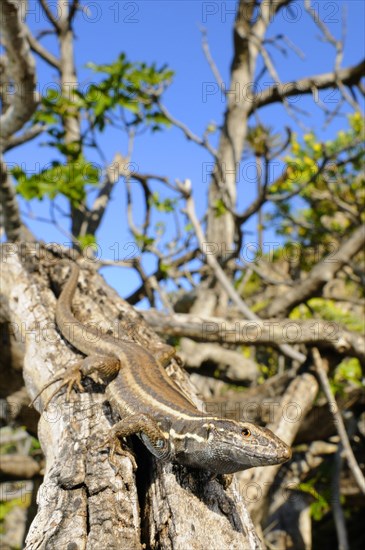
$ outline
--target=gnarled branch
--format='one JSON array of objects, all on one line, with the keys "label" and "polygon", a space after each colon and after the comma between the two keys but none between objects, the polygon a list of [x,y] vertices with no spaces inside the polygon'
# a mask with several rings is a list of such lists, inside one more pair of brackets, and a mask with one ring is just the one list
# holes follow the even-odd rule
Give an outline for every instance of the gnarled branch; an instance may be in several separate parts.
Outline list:
[{"label": "gnarled branch", "polygon": [[1,150],[4,150],[8,139],[24,125],[30,118],[37,107],[35,63],[30,51],[29,45],[26,37],[27,31],[25,26],[21,19],[20,8],[20,4],[13,0],[3,0],[2,5],[2,16],[0,19],[0,25],[4,38],[4,44],[6,49],[8,60],[7,73],[12,80],[15,91],[8,108],[0,118],[1,134]]}]

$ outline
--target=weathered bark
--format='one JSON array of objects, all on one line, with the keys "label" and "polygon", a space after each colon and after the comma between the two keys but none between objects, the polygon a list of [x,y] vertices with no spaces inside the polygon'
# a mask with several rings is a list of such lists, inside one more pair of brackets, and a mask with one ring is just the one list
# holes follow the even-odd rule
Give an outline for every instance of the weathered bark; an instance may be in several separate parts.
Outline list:
[{"label": "weathered bark", "polygon": [[22,21],[21,7],[21,3],[11,0],[3,0],[2,5],[0,21],[0,27],[3,34],[8,61],[7,66],[7,75],[11,78],[14,88],[14,93],[9,100],[9,106],[0,118],[1,135],[0,148],[1,152],[6,145],[8,139],[15,133],[22,128],[25,123],[29,120],[37,107],[35,63],[26,38],[26,28]]},{"label": "weathered bark", "polygon": [[[33,114],[37,106],[38,100],[36,92],[36,80],[35,63],[26,38],[26,27],[22,20],[22,4],[13,0],[4,0],[1,7],[0,24],[7,56],[2,68],[1,83],[3,87],[1,92],[2,98],[3,113],[0,117],[1,134],[0,139],[0,214],[3,219],[4,226],[8,239],[13,241],[18,239],[33,240],[32,235],[21,221],[19,210],[12,183],[5,163],[2,157],[2,152],[6,149],[9,142],[16,132],[20,130]],[[13,86],[14,92],[10,94],[11,86]]]},{"label": "weathered bark", "polygon": [[21,220],[19,209],[14,187],[7,169],[5,162],[0,157],[0,214],[3,219],[4,227],[7,237],[9,241],[16,241],[20,240],[27,241],[34,241],[35,239],[33,235]]},{"label": "weathered bark", "polygon": [[256,346],[261,345],[301,344],[322,346],[333,349],[339,353],[357,357],[365,363],[365,340],[361,334],[351,332],[337,323],[314,319],[309,321],[286,319],[248,320],[232,319],[228,320],[217,317],[205,317],[198,315],[181,314],[167,315],[155,310],[149,310],[141,312],[145,319],[158,333],[171,336],[183,336],[199,342],[214,342],[233,345],[247,344]]},{"label": "weathered bark", "polygon": [[[55,24],[59,43],[60,55],[59,64],[62,95],[71,103],[63,115],[63,124],[65,135],[65,144],[70,147],[70,152],[67,156],[70,164],[77,158],[81,148],[81,137],[80,114],[77,109],[73,104],[75,95],[74,93],[78,86],[74,55],[74,35],[72,27],[72,21],[69,16],[71,8],[65,4],[62,0],[58,0],[60,17]],[[71,205],[72,235],[77,238],[81,232],[81,226],[87,211],[86,203],[77,208]]]},{"label": "weathered bark", "polygon": [[[209,206],[207,224],[207,241],[230,248],[234,242],[235,230],[234,216],[228,211],[218,217],[216,205],[217,201],[222,200],[232,209],[236,207],[237,184],[237,174],[247,132],[248,114],[250,107],[245,91],[254,80],[254,73],[260,44],[269,23],[272,12],[272,6],[265,2],[260,5],[260,15],[255,25],[252,20],[256,2],[252,0],[241,0],[238,7],[234,28],[234,55],[231,67],[230,83],[227,89],[227,106],[217,154],[217,161],[209,189]],[[285,2],[275,2],[276,6]],[[255,40],[251,39],[255,35]],[[223,254],[227,251],[223,250]]]},{"label": "weathered bark", "polygon": [[[150,548],[208,548],[259,548],[260,544],[244,505],[234,487],[226,493],[217,481],[207,479],[207,472],[195,472],[167,464],[156,463],[143,446],[134,443],[138,468],[135,474],[129,457],[116,456],[118,471],[110,464],[106,451],[99,448],[110,426],[108,409],[103,406],[104,398],[100,388],[93,385],[83,394],[72,393],[71,402],[66,402],[64,393],[57,395],[47,410],[42,412],[39,427],[39,436],[47,461],[45,479],[38,496],[39,509],[28,535],[26,548],[63,548],[72,543],[81,548],[103,549],[108,548],[138,549],[145,540]],[[42,262],[51,263],[55,258],[41,248],[33,254],[30,249],[22,248],[22,254],[5,246],[2,265],[3,317],[7,318],[18,338],[25,340],[24,376],[30,396],[34,396],[53,373],[80,358],[60,337],[54,326],[55,297],[49,286],[49,280]],[[82,292],[78,291],[75,298],[76,312],[81,320],[98,322],[106,329],[119,330],[152,350],[158,348],[158,341],[137,313],[106,286],[101,277],[89,269],[84,269],[80,281]],[[184,391],[191,391],[186,377],[177,366],[171,365],[170,370],[175,380],[184,386]],[[63,284],[65,271],[52,268],[52,279]],[[35,403],[36,408],[40,408],[54,388],[49,388]]]}]

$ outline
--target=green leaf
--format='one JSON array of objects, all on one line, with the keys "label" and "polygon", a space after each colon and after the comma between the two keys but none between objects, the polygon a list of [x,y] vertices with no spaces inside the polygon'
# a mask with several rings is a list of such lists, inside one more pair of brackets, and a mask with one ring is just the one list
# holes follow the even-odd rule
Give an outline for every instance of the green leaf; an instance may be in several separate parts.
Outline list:
[{"label": "green leaf", "polygon": [[18,181],[16,189],[18,193],[28,200],[35,199],[41,200],[46,196],[53,200],[59,194],[63,195],[70,200],[71,204],[76,207],[85,199],[86,193],[86,185],[94,185],[98,183],[99,179],[99,173],[97,168],[93,164],[88,162],[83,157],[79,157],[75,162],[63,164],[57,161],[53,162],[50,167],[28,177],[21,169],[15,167],[12,171],[13,176]]},{"label": "green leaf", "polygon": [[220,217],[225,214],[226,214],[227,210],[225,205],[222,199],[218,199],[215,203],[214,205],[215,211],[215,215],[216,217]]},{"label": "green leaf", "polygon": [[144,248],[149,246],[153,244],[155,240],[154,238],[142,235],[143,234],[141,234],[136,237],[136,241],[139,246]]},{"label": "green leaf", "polygon": [[34,113],[33,117],[33,121],[36,123],[44,123],[48,125],[54,124],[57,123],[57,116],[53,113],[40,110],[38,110]]},{"label": "green leaf", "polygon": [[159,265],[159,269],[165,279],[168,279],[169,275],[169,270],[170,266],[161,262]]},{"label": "green leaf", "polygon": [[[129,112],[138,116],[127,123],[138,126],[144,123],[149,123],[154,131],[170,124],[168,120],[159,109],[156,103],[156,97],[161,95],[170,84],[174,73],[165,66],[158,68],[153,64],[149,66],[144,63],[131,63],[126,60],[125,54],[121,54],[115,62],[110,64],[97,65],[91,62],[87,66],[95,72],[104,74],[105,78],[89,89],[88,93],[83,98],[83,104],[94,116],[99,129],[104,129],[106,122],[110,123],[112,120],[111,113],[116,111],[117,106]],[[100,115],[104,117],[103,121],[99,120]]]},{"label": "green leaf", "polygon": [[317,491],[314,485],[316,479],[311,479],[310,481],[304,482],[298,484],[297,489],[312,496],[314,500],[310,507],[311,516],[317,521],[321,520],[326,513],[328,513],[330,508],[329,503],[325,497]]},{"label": "green leaf", "polygon": [[97,252],[97,243],[95,235],[89,234],[85,234],[87,235],[79,236],[78,235],[77,240],[82,251],[89,247],[94,247],[95,245],[95,249]]},{"label": "green leaf", "polygon": [[362,386],[362,371],[360,363],[357,358],[346,358],[336,367],[334,375],[334,380],[337,382],[342,382],[344,381],[349,382],[360,387]]},{"label": "green leaf", "polygon": [[172,212],[175,210],[177,202],[178,202],[177,199],[172,199],[168,198],[161,201],[157,192],[155,192],[151,194],[150,198],[150,202],[158,211],[167,213]]}]

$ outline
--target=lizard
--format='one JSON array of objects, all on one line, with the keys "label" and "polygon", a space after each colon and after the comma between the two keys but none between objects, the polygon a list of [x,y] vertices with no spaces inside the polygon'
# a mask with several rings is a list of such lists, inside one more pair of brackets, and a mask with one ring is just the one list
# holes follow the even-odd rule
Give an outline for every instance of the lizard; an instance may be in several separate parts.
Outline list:
[{"label": "lizard", "polygon": [[122,455],[121,439],[136,434],[156,459],[173,462],[186,466],[210,471],[214,475],[227,475],[253,467],[280,464],[291,458],[291,448],[270,430],[251,423],[218,417],[200,411],[167,374],[165,367],[175,353],[175,348],[168,346],[160,354],[152,353],[137,343],[120,339],[108,334],[100,334],[98,330],[83,324],[77,320],[72,311],[72,303],[79,279],[79,266],[67,261],[72,269],[57,301],[56,308],[56,324],[62,336],[86,357],[61,373],[56,373],[43,387],[33,401],[48,387],[58,381],[62,381],[46,402],[45,407],[62,388],[67,386],[67,400],[75,386],[82,392],[84,388],[81,383],[83,376],[96,376],[106,384],[105,394],[112,408],[122,419],[111,427],[106,441],[111,449],[110,456],[118,449]]}]

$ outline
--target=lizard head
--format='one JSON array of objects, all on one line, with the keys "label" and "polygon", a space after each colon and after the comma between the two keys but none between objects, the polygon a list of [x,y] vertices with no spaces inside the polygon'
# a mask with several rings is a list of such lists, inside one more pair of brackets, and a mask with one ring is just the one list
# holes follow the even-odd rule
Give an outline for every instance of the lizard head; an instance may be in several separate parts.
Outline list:
[{"label": "lizard head", "polygon": [[184,430],[183,434],[175,434],[175,455],[178,462],[197,468],[204,468],[218,474],[228,474],[254,467],[279,464],[285,462],[291,458],[291,448],[268,429],[250,423],[212,417],[206,419],[206,422],[201,424],[200,428],[192,433]]},{"label": "lizard head", "polygon": [[208,442],[210,439],[212,449],[216,449],[215,454],[215,459],[220,470],[226,469],[218,473],[231,473],[257,466],[262,466],[280,464],[290,459],[292,455],[290,447],[285,443],[270,430],[248,422],[239,422],[232,420],[222,420],[210,421],[207,426],[208,434]]}]

